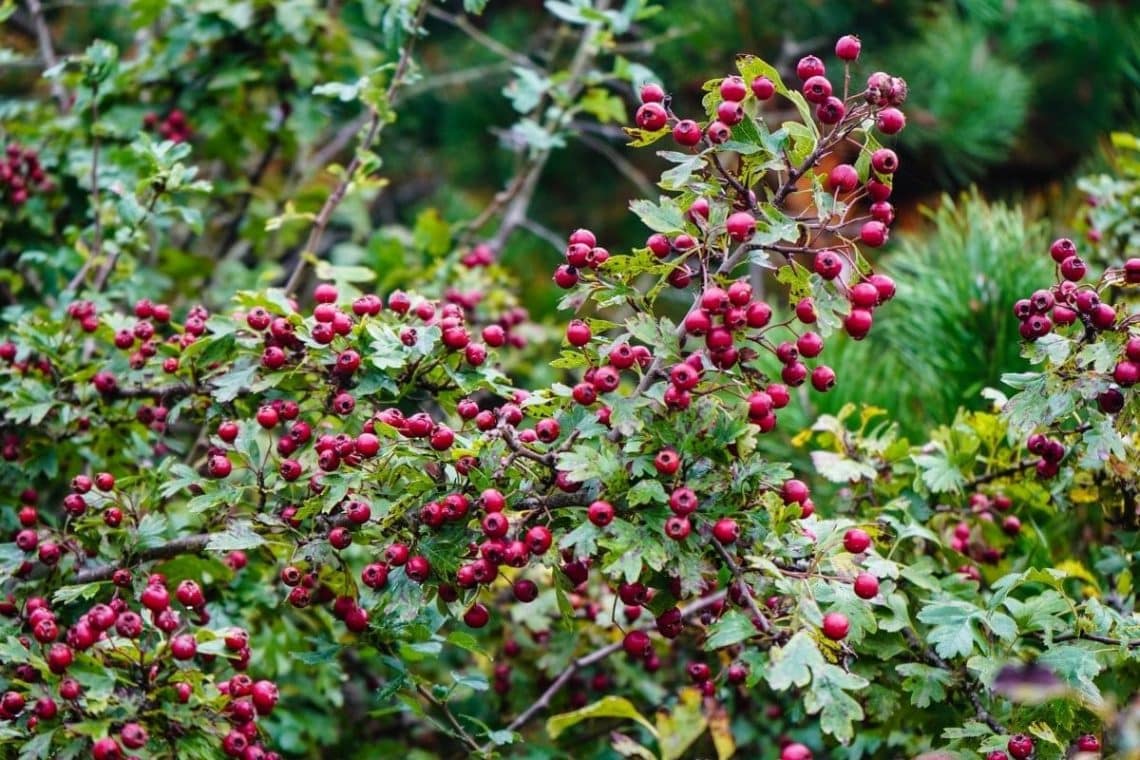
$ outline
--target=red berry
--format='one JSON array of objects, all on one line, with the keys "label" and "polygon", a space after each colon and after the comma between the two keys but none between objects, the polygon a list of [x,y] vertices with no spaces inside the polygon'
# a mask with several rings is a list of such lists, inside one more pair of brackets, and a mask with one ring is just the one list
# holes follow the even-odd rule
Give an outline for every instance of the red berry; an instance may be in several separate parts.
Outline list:
[{"label": "red berry", "polygon": [[812,760],[813,756],[809,748],[801,743],[792,743],[784,746],[780,755],[780,760]]},{"label": "red berry", "polygon": [[608,502],[603,500],[599,500],[591,503],[588,508],[587,515],[590,522],[599,527],[604,527],[612,522],[614,515],[614,507]]},{"label": "red berry", "polygon": [[898,134],[905,126],[906,122],[904,114],[896,108],[891,107],[883,109],[878,115],[876,119],[876,125],[879,130],[885,134],[890,135]]},{"label": "red berry", "polygon": [[582,320],[572,320],[567,327],[566,336],[569,343],[574,346],[579,347],[586,345],[590,340],[592,336],[589,326]]},{"label": "red berry", "polygon": [[1101,747],[1099,740],[1094,734],[1086,734],[1081,736],[1077,739],[1076,746],[1077,750],[1083,752],[1099,752]]},{"label": "red berry", "polygon": [[1050,247],[1050,254],[1055,262],[1060,263],[1066,259],[1077,255],[1077,250],[1073,240],[1066,238],[1061,238],[1054,241]]},{"label": "red berry", "polygon": [[730,126],[721,121],[717,120],[710,123],[706,129],[706,135],[710,142],[714,144],[721,144],[727,141],[731,135],[731,130]]},{"label": "red berry", "polygon": [[847,551],[853,554],[859,554],[867,551],[871,544],[871,538],[867,532],[858,528],[851,528],[844,535],[843,541],[844,547]]},{"label": "red berry", "polygon": [[832,86],[829,80],[823,76],[817,75],[811,77],[804,82],[802,89],[805,99],[812,103],[821,104],[827,101],[832,95]]},{"label": "red berry", "polygon": [[829,172],[827,180],[827,187],[833,191],[845,192],[851,192],[857,187],[859,182],[857,170],[850,164],[839,164]]},{"label": "red berry", "polygon": [[849,622],[847,617],[843,613],[837,612],[826,613],[823,619],[822,630],[823,634],[828,638],[835,641],[839,641],[846,638],[849,631]]},{"label": "red berry", "polygon": [[878,594],[879,588],[879,581],[875,576],[867,572],[861,572],[856,577],[853,584],[855,594],[861,598],[866,599],[874,598]]},{"label": "red berry", "polygon": [[775,85],[769,78],[762,76],[757,76],[751,82],[750,87],[755,97],[762,101],[770,99],[775,94]]},{"label": "red berry", "polygon": [[640,90],[640,100],[644,103],[654,102],[659,103],[663,101],[665,97],[665,93],[661,86],[655,83],[645,83]]},{"label": "red berry", "polygon": [[691,531],[691,525],[687,517],[675,515],[667,519],[664,528],[664,532],[668,537],[678,541],[686,539]]},{"label": "red berry", "polygon": [[660,103],[654,102],[648,102],[639,107],[635,115],[635,122],[639,128],[649,131],[658,131],[665,127],[668,119],[668,115],[665,109]]},{"label": "red berry", "polygon": [[1016,734],[1009,739],[1007,745],[1007,749],[1010,755],[1017,760],[1024,760],[1032,755],[1034,748],[1034,743],[1031,737],[1023,734]]},{"label": "red berry", "polygon": [[751,238],[755,232],[756,226],[756,222],[753,216],[746,212],[736,212],[728,217],[726,221],[726,229],[731,238],[736,241],[745,241]]},{"label": "red berry", "polygon": [[876,220],[871,220],[864,223],[860,229],[860,240],[865,244],[871,247],[878,247],[883,245],[887,240],[889,232],[888,228],[883,222]]},{"label": "red berry", "polygon": [[476,603],[466,611],[463,617],[464,622],[471,628],[482,628],[488,623],[490,615],[487,607],[480,603]]},{"label": "red berry", "polygon": [[715,523],[713,527],[713,534],[717,541],[723,544],[730,544],[735,542],[739,537],[740,529],[736,521],[730,518],[722,518]]},{"label": "red berry", "polygon": [[881,174],[892,174],[896,172],[899,167],[897,154],[892,150],[888,148],[880,148],[873,152],[871,158],[871,163],[873,170]]},{"label": "red berry", "polygon": [[801,81],[805,81],[814,76],[821,76],[825,74],[825,67],[822,61],[817,57],[813,55],[809,55],[802,58],[798,61],[796,69],[797,75]]},{"label": "red berry", "polygon": [[846,35],[838,39],[835,48],[836,56],[842,60],[848,62],[854,61],[858,58],[861,51],[861,43],[858,37],[854,35]]}]

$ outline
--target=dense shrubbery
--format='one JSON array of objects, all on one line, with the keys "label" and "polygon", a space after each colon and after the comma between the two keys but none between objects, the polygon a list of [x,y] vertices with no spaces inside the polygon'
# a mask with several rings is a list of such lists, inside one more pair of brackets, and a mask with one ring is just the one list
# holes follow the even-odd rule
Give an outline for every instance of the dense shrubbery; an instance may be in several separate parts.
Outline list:
[{"label": "dense shrubbery", "polygon": [[[904,757],[935,749],[967,756],[1059,758],[1074,750],[1134,755],[1140,625],[1135,616],[1138,328],[1127,181],[1095,180],[1091,265],[1067,238],[1051,244],[1012,213],[971,199],[934,213],[940,237],[979,271],[1007,251],[1017,266],[953,277],[955,262],[906,250],[886,277],[863,254],[888,242],[897,154],[881,144],[904,129],[905,80],[861,67],[859,39],[843,36],[829,58],[801,57],[792,79],[750,54],[705,86],[701,112],[684,113],[647,70],[616,54],[650,7],[547,3],[561,25],[548,61],[513,55],[515,175],[480,213],[459,217],[425,209],[411,227],[371,224],[384,187],[381,138],[416,79],[415,44],[434,20],[465,27],[480,44],[497,45],[450,11],[417,1],[346,4],[339,16],[286,4],[144,3],[135,8],[131,54],[99,41],[47,71],[52,97],[7,106],[1,222],[7,261],[0,372],[3,504],[0,742],[11,756],[38,757],[502,756]],[[558,326],[530,321],[526,291],[497,257],[519,228],[552,237],[527,215],[550,155],[589,118],[612,119],[628,86],[638,89],[631,144],[660,148],[660,192],[630,204],[648,237],[630,250],[597,238],[585,207],[553,275],[566,316]],[[909,321],[940,307],[904,290],[930,279],[952,300],[940,323],[986,344],[976,375],[991,379],[1008,367],[1018,328],[1033,370],[1003,375],[1006,390],[978,388],[989,408],[954,412],[962,399],[948,393],[906,428],[861,397],[816,417],[817,402],[864,372],[900,389],[904,409],[955,366],[920,362],[913,378],[898,379],[926,340]],[[363,105],[364,118],[333,130],[347,103]],[[351,161],[324,170],[359,135]],[[47,32],[36,3],[29,22]]]}]

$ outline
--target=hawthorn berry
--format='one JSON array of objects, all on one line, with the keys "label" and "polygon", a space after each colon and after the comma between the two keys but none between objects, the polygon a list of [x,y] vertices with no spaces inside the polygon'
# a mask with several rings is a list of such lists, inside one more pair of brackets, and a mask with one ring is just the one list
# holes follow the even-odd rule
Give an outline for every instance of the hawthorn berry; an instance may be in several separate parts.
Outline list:
[{"label": "hawthorn berry", "polygon": [[1032,755],[1034,750],[1034,743],[1031,737],[1024,734],[1016,734],[1011,737],[1007,743],[1007,749],[1010,755],[1016,760],[1024,760]]},{"label": "hawthorn berry", "polygon": [[843,543],[845,550],[853,554],[860,554],[868,550],[871,544],[871,536],[865,531],[858,528],[853,528],[846,531],[843,538]]},{"label": "hawthorn berry", "polygon": [[853,588],[856,595],[864,599],[872,599],[878,594],[879,588],[879,581],[875,576],[867,572],[861,572],[856,577],[853,584]]},{"label": "hawthorn berry", "polygon": [[840,612],[831,612],[824,615],[822,626],[822,633],[829,639],[836,641],[844,640],[849,632],[849,622],[847,616]]}]

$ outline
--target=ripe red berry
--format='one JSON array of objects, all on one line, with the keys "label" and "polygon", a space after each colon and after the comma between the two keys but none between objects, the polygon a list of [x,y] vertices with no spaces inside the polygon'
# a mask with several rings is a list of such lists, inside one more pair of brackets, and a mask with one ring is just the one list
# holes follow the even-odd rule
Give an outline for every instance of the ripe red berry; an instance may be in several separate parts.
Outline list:
[{"label": "ripe red berry", "polygon": [[639,128],[649,131],[658,131],[665,127],[668,119],[668,115],[665,109],[660,103],[654,102],[648,102],[639,107],[635,115],[635,122]]},{"label": "ripe red berry", "polygon": [[889,234],[889,229],[883,222],[876,220],[871,220],[864,223],[860,229],[860,240],[865,244],[871,247],[880,247],[886,242]]},{"label": "ripe red berry", "polygon": [[873,322],[873,318],[871,312],[865,309],[853,309],[844,319],[844,327],[846,332],[857,341],[865,337],[870,331]]},{"label": "ripe red berry", "polygon": [[847,616],[839,612],[831,612],[824,615],[822,626],[822,633],[828,638],[834,641],[840,641],[846,637],[849,631],[849,622]]},{"label": "ripe red berry", "polygon": [[[810,491],[807,485],[803,481],[796,479],[789,479],[782,484],[781,491],[781,497],[786,504],[799,503],[803,503],[810,495]],[[769,395],[771,395],[771,389],[769,389]]]},{"label": "ripe red berry", "polygon": [[680,458],[676,451],[670,447],[659,452],[654,459],[654,465],[656,469],[661,475],[672,476],[678,471],[680,464]]},{"label": "ripe red berry", "polygon": [[1016,734],[1009,739],[1007,745],[1007,749],[1010,755],[1017,760],[1024,760],[1032,755],[1034,748],[1034,743],[1031,737],[1023,734]]},{"label": "ripe red berry", "polygon": [[835,386],[837,379],[836,374],[833,369],[826,365],[820,365],[813,369],[811,375],[811,382],[814,389],[821,392],[825,392],[830,390]]},{"label": "ripe red berry", "polygon": [[651,83],[642,84],[639,95],[642,103],[646,103],[653,102],[658,103],[663,101],[665,97],[665,93],[662,87],[655,83]]},{"label": "ripe red berry", "polygon": [[714,144],[721,144],[727,141],[731,135],[731,130],[730,126],[719,120],[715,120],[708,125],[705,133],[710,142]]},{"label": "ripe red berry", "polygon": [[859,554],[865,552],[871,546],[871,536],[865,531],[858,528],[852,528],[845,532],[843,539],[844,548],[849,552],[853,554]]},{"label": "ripe red berry", "polygon": [[756,98],[762,101],[770,99],[775,93],[775,85],[770,79],[764,76],[757,76],[752,81],[749,87]]},{"label": "ripe red berry", "polygon": [[854,591],[857,596],[864,599],[872,599],[879,593],[879,581],[875,576],[867,572],[861,572],[856,577],[853,584]]},{"label": "ripe red berry", "polygon": [[904,114],[896,108],[890,107],[882,110],[876,118],[876,127],[883,133],[887,135],[893,135],[898,133],[905,127],[906,121]]},{"label": "ripe red berry", "polygon": [[743,79],[739,76],[733,75],[722,80],[720,87],[720,91],[721,97],[728,101],[738,102],[744,100],[747,95],[748,90]]},{"label": "ripe red berry", "polygon": [[745,241],[751,238],[755,232],[756,226],[756,221],[752,215],[746,212],[736,212],[729,216],[726,222],[726,229],[731,238],[736,241]]},{"label": "ripe red berry", "polygon": [[722,518],[713,525],[713,534],[717,541],[723,544],[729,544],[733,543],[739,538],[740,530],[739,526],[736,521],[730,518]]},{"label": "ripe red berry", "polygon": [[888,148],[880,148],[873,152],[871,158],[871,163],[873,170],[881,174],[892,174],[896,172],[899,167],[897,154],[892,150]]},{"label": "ripe red berry", "polygon": [[572,320],[567,327],[566,332],[566,336],[569,343],[574,346],[579,347],[586,345],[590,340],[592,336],[589,326],[582,320]]},{"label": "ripe red berry", "polygon": [[171,653],[174,658],[178,660],[188,660],[194,657],[197,651],[197,644],[193,635],[187,634],[183,634],[173,638],[170,643]]},{"label": "ripe red berry", "polygon": [[861,43],[858,37],[854,35],[846,35],[839,38],[836,44],[835,49],[836,56],[842,60],[848,62],[854,61],[858,58],[861,51]]},{"label": "ripe red berry", "polygon": [[626,633],[622,642],[622,649],[630,656],[637,659],[642,659],[650,654],[652,650],[652,645],[649,635],[644,631],[635,629]]},{"label": "ripe red berry", "polygon": [[599,527],[604,527],[612,522],[614,515],[614,508],[609,502],[602,500],[598,500],[591,503],[588,508],[587,515],[590,522]]},{"label": "ripe red berry", "polygon": [[1073,240],[1066,238],[1061,238],[1054,241],[1050,247],[1050,255],[1056,263],[1061,263],[1066,259],[1077,255],[1077,250]]},{"label": "ripe red berry", "polygon": [[850,164],[838,164],[829,173],[827,179],[827,187],[833,191],[845,192],[851,192],[857,187],[859,182],[858,173],[854,166]]},{"label": "ripe red berry", "polygon": [[1094,734],[1086,734],[1078,737],[1076,744],[1076,750],[1083,752],[1099,752],[1101,747],[1099,740]]},{"label": "ripe red berry", "polygon": [[665,521],[664,532],[669,538],[680,541],[688,537],[691,531],[691,524],[687,517],[677,515],[673,515]]},{"label": "ripe red berry", "polygon": [[522,603],[529,603],[538,597],[538,588],[534,581],[525,578],[515,581],[512,588],[515,598]]},{"label": "ripe red berry", "polygon": [[802,57],[798,62],[796,68],[797,75],[801,81],[805,81],[814,76],[821,76],[825,74],[825,67],[822,61],[817,57],[813,55]]},{"label": "ripe red berry", "polygon": [[487,607],[480,603],[476,603],[466,611],[463,617],[464,622],[471,628],[482,628],[488,623],[490,615]]},{"label": "ripe red berry", "polygon": [[823,76],[818,75],[808,78],[803,84],[802,89],[805,99],[809,102],[817,104],[821,104],[827,101],[832,95],[832,86],[829,80]]},{"label": "ripe red berry", "polygon": [[801,743],[796,742],[785,745],[781,751],[780,760],[812,760],[813,756],[809,748]]}]

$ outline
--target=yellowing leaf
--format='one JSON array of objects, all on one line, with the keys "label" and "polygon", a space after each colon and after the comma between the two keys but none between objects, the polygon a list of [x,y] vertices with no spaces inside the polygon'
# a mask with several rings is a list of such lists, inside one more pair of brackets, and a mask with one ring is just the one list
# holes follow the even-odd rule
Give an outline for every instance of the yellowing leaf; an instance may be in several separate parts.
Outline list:
[{"label": "yellowing leaf", "polygon": [[697,688],[687,687],[680,692],[680,700],[671,712],[659,711],[656,718],[658,739],[660,747],[661,760],[676,760],[684,755],[685,751],[706,729],[708,723],[700,708],[701,697]]},{"label": "yellowing leaf", "polygon": [[547,720],[546,727],[551,739],[556,739],[563,731],[585,720],[596,718],[626,718],[634,720],[642,725],[656,737],[658,732],[647,719],[641,715],[631,702],[623,697],[608,696],[577,710],[553,716]]},{"label": "yellowing leaf", "polygon": [[1070,558],[1059,562],[1056,567],[1070,577],[1081,579],[1099,590],[1098,581],[1084,565],[1078,560]]},{"label": "yellowing leaf", "polygon": [[719,760],[725,760],[735,754],[736,747],[728,714],[722,707],[716,707],[708,716],[709,731]]}]

